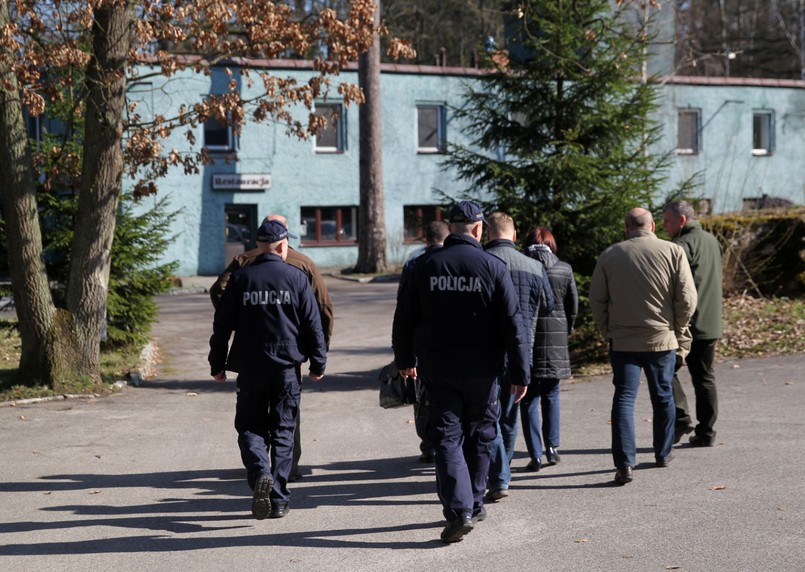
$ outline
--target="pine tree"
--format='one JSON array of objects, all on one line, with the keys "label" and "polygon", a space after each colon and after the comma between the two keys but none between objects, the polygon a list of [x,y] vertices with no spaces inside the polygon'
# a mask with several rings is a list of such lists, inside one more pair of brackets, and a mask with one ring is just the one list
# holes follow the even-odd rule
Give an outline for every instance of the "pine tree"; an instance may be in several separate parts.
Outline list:
[{"label": "pine tree", "polygon": [[461,178],[471,183],[467,193],[476,196],[481,189],[488,191],[492,198],[488,207],[505,211],[514,217],[521,235],[535,225],[549,226],[559,242],[560,257],[572,264],[576,272],[590,276],[599,252],[623,237],[623,219],[629,208],[641,206],[650,208],[665,175],[667,160],[650,152],[660,133],[660,127],[650,119],[657,103],[657,86],[641,77],[650,39],[647,25],[632,5],[620,4],[613,9],[609,0],[587,0],[544,2],[533,0],[514,4],[508,23],[508,49],[487,54],[492,71],[467,91],[467,104],[454,112],[470,133],[471,144],[452,146],[446,164],[456,168]]}]

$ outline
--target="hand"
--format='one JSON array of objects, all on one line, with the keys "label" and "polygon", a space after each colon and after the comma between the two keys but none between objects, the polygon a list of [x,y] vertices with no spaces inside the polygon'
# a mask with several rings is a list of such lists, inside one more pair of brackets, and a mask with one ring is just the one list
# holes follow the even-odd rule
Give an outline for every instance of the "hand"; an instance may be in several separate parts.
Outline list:
[{"label": "hand", "polygon": [[410,377],[414,379],[417,379],[417,372],[416,367],[412,367],[410,368],[405,368],[401,370],[400,369],[400,374],[405,377]]},{"label": "hand", "polygon": [[309,372],[308,376],[311,381],[319,381],[324,378],[324,374],[314,374],[313,372]]},{"label": "hand", "polygon": [[511,385],[511,395],[515,395],[514,403],[520,402],[526,394],[527,390],[527,386],[519,385]]},{"label": "hand", "polygon": [[217,382],[222,382],[226,381],[227,377],[224,369],[213,376],[214,380]]}]

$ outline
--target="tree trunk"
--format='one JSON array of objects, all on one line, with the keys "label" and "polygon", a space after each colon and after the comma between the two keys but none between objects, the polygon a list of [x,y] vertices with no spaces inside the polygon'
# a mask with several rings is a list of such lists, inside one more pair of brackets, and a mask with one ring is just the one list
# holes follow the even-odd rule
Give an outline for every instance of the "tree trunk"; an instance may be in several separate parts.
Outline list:
[{"label": "tree trunk", "polygon": [[105,317],[110,266],[110,258],[123,173],[122,140],[126,82],[125,64],[129,46],[133,14],[129,1],[111,0],[95,9],[92,31],[92,57],[86,76],[88,95],[85,123],[82,175],[72,247],[72,261],[67,291],[67,308],[75,316],[77,340],[81,350],[81,372],[94,377],[99,377],[100,359],[100,340]]},{"label": "tree trunk", "polygon": [[[380,41],[376,33],[372,47],[359,57],[359,83],[364,92],[365,102],[359,109],[360,179],[360,219],[358,238],[358,260],[354,271],[372,273],[387,271],[383,180],[382,157],[381,105],[380,96]],[[375,24],[379,24],[380,12],[380,0],[377,0],[375,7]]]},{"label": "tree trunk", "polygon": [[[9,63],[13,58],[4,44],[0,49],[5,52],[0,60],[0,188],[3,194],[3,213],[8,250],[8,261],[21,341],[21,354],[18,375],[22,381],[43,383],[56,388],[69,372],[76,354],[70,343],[72,321],[66,313],[55,308],[43,260],[43,248],[36,201],[36,190],[26,127],[17,79]],[[2,2],[0,6],[0,28],[9,23],[8,3]]]}]

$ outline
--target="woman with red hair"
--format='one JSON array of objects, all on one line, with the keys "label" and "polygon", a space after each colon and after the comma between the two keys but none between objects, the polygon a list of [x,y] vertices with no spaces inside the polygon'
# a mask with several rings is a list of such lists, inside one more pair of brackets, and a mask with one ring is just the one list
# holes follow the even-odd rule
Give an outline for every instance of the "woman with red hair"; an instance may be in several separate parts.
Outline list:
[{"label": "woman with red hair", "polygon": [[[539,313],[534,341],[531,380],[527,393],[520,404],[524,435],[531,460],[526,467],[526,471],[539,471],[544,447],[547,465],[554,465],[561,460],[558,451],[560,437],[559,381],[571,377],[568,335],[572,330],[578,311],[578,300],[577,287],[571,266],[556,257],[557,246],[553,235],[547,227],[536,227],[530,230],[524,241],[524,253],[542,263],[546,270],[553,293],[555,302],[553,311],[547,314]],[[542,441],[540,437],[540,408],[542,413]]]}]

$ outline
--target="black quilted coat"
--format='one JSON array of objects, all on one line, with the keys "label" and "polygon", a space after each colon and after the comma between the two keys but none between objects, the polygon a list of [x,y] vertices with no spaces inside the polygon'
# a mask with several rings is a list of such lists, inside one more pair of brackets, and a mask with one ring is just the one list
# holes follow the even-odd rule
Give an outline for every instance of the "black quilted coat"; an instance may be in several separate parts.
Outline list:
[{"label": "black quilted coat", "polygon": [[546,269],[554,297],[554,310],[547,314],[539,313],[533,351],[532,377],[550,379],[565,379],[571,376],[568,336],[572,330],[578,311],[578,296],[576,284],[571,266],[567,263],[560,261],[547,245],[537,244],[528,247],[525,254],[541,262]]}]

